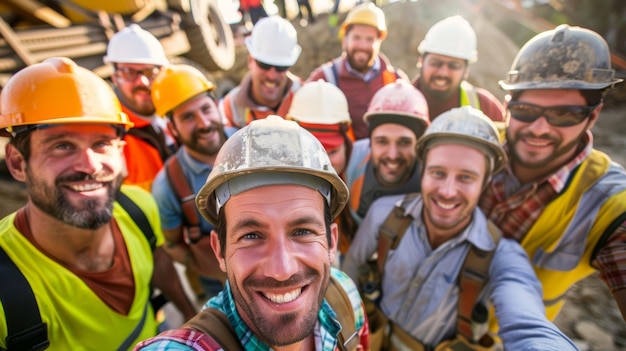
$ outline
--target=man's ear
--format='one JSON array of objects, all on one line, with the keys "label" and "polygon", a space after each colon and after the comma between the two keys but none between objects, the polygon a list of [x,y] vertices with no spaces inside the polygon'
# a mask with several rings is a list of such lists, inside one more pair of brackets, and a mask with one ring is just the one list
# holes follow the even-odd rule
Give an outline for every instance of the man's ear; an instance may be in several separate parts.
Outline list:
[{"label": "man's ear", "polygon": [[167,122],[167,127],[172,136],[177,139],[179,138],[179,135],[177,130],[172,121],[168,117]]},{"label": "man's ear", "polygon": [[21,182],[25,182],[26,178],[25,171],[26,166],[26,162],[23,156],[17,149],[13,144],[7,144],[5,148],[5,159],[7,167],[14,179]]},{"label": "man's ear", "polygon": [[329,254],[330,262],[332,265],[337,258],[337,250],[338,246],[339,232],[338,225],[335,223],[331,223],[330,227],[331,231],[330,235],[330,239]]},{"label": "man's ear", "polygon": [[590,117],[589,118],[589,122],[587,128],[589,130],[591,130],[597,121],[599,117],[601,111],[604,105],[604,104],[602,101],[591,113]]},{"label": "man's ear", "polygon": [[219,264],[220,269],[224,272],[226,272],[226,266],[224,257],[224,253],[222,252],[220,243],[217,231],[212,229],[210,237],[211,245],[211,246],[217,260]]}]

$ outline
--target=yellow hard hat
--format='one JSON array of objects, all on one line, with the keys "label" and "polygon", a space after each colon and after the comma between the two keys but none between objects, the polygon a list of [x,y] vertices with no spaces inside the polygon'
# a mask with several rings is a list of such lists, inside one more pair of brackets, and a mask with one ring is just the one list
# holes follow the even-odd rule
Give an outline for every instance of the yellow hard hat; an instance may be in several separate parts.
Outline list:
[{"label": "yellow hard hat", "polygon": [[348,26],[357,24],[368,25],[377,28],[380,33],[380,38],[385,39],[387,32],[387,28],[383,11],[371,2],[366,2],[351,9],[341,27],[338,34],[340,39],[343,39],[347,30]]},{"label": "yellow hard hat", "polygon": [[[220,208],[227,202],[231,194],[235,194],[258,187],[280,184],[295,184],[314,188],[320,192],[327,202],[334,218],[341,212],[348,200],[348,188],[335,171],[326,152],[318,139],[295,122],[286,120],[277,115],[271,115],[264,119],[255,120],[229,137],[220,150],[216,158],[213,169],[209,175],[206,183],[196,195],[196,204],[201,214],[212,224],[216,225]],[[212,209],[213,200],[218,205]]]},{"label": "yellow hard hat", "polygon": [[14,127],[21,126],[43,124],[92,123],[123,125],[128,130],[133,124],[121,110],[119,101],[112,89],[105,81],[94,73],[78,65],[69,58],[55,57],[27,67],[18,72],[10,78],[0,95],[0,128],[5,128],[12,133]]},{"label": "yellow hard hat", "polygon": [[215,90],[215,85],[210,81],[197,69],[191,66],[182,64],[165,66],[157,76],[153,82],[151,92],[153,103],[155,107],[157,115],[164,116],[188,100],[202,93]]}]

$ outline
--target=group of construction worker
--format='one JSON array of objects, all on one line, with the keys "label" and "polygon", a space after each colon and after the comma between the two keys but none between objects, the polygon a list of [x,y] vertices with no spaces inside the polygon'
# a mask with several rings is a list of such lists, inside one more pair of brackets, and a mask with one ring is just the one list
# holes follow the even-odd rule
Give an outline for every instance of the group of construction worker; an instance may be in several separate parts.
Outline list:
[{"label": "group of construction worker", "polygon": [[[0,127],[11,134],[4,158],[13,177],[27,186],[27,205],[0,221],[0,271],[9,283],[0,288],[0,349],[13,350],[270,350],[578,350],[577,345],[553,324],[570,286],[595,272],[608,285],[626,321],[626,171],[594,147],[591,129],[599,118],[606,92],[618,83],[605,39],[589,29],[564,25],[536,35],[522,47],[499,85],[508,93],[502,103],[489,92],[468,82],[470,64],[477,61],[477,37],[469,22],[459,15],[434,23],[417,48],[419,74],[412,80],[379,51],[388,33],[384,12],[370,1],[353,7],[339,28],[342,56],[320,65],[305,80],[289,72],[302,52],[294,25],[278,15],[259,18],[246,40],[248,71],[238,86],[222,97],[215,96],[216,85],[191,65],[170,63],[157,38],[137,25],[131,25],[112,36],[103,62],[112,66],[111,84],[66,58],[51,58],[15,73],[0,94]],[[157,317],[159,291],[181,311],[185,323],[179,327]],[[183,265],[196,296],[189,296],[173,262]],[[204,305],[198,312],[196,297]]]}]

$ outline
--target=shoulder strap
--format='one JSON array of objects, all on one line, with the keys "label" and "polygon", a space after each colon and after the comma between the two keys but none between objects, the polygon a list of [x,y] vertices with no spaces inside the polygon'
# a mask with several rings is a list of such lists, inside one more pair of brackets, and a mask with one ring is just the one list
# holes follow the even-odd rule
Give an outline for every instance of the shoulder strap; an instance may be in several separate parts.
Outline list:
[{"label": "shoulder strap", "polygon": [[213,338],[224,350],[243,351],[244,349],[237,336],[226,315],[217,309],[211,308],[206,308],[199,313],[187,322],[183,327],[189,327],[206,334]]},{"label": "shoulder strap", "polygon": [[334,84],[332,85],[338,86],[338,80],[337,78],[338,74],[336,66],[336,64],[333,60],[330,64],[326,64],[322,65],[322,70],[324,74],[325,80],[329,83]]},{"label": "shoulder strap", "polygon": [[137,225],[149,243],[153,252],[156,247],[156,237],[154,232],[144,212],[140,209],[138,205],[125,194],[121,191],[118,191],[117,200],[124,209],[130,216]]},{"label": "shoulder strap", "polygon": [[6,346],[8,351],[19,350],[44,350],[49,347],[49,343],[46,323],[42,322],[39,309],[34,294],[30,285],[25,277],[3,249],[0,246],[0,275],[5,283],[0,284],[0,300],[4,309],[7,327],[7,331]]},{"label": "shoulder strap", "polygon": [[381,226],[379,230],[377,256],[377,266],[381,282],[384,271],[384,267],[389,250],[397,248],[398,245],[414,217],[405,214],[404,206],[409,202],[419,195],[419,193],[410,193],[405,196],[401,205],[394,207]]},{"label": "shoulder strap", "polygon": [[[496,250],[496,248],[490,251],[483,251],[472,245],[467,254],[459,275],[459,296],[457,326],[457,332],[470,340],[476,341],[472,332],[472,313],[478,301],[478,297],[489,279],[488,273],[491,261]],[[501,236],[501,232],[491,221],[487,221],[489,233],[497,246]]]},{"label": "shoulder strap", "polygon": [[183,173],[182,167],[176,154],[165,162],[165,168],[168,182],[181,205],[185,227],[183,231],[184,239],[187,244],[195,243],[200,240],[202,235],[200,227],[200,221],[196,210],[195,199],[195,194],[192,190],[188,180]]},{"label": "shoulder strap", "polygon": [[357,350],[359,343],[358,332],[356,329],[356,322],[351,301],[347,293],[337,280],[331,277],[330,282],[325,297],[328,302],[337,315],[337,318],[342,327],[338,337],[338,347],[340,351]]}]

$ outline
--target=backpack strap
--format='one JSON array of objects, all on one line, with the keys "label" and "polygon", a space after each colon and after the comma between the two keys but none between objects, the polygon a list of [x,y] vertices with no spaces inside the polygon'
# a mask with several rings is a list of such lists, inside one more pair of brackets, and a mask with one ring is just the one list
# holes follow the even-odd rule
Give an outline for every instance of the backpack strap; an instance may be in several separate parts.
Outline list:
[{"label": "backpack strap", "polygon": [[405,214],[404,206],[409,202],[419,195],[419,193],[411,193],[406,195],[402,201],[402,204],[394,207],[379,229],[377,255],[377,266],[381,282],[383,278],[384,267],[389,250],[396,249],[414,217]]},{"label": "backpack strap", "polygon": [[338,68],[339,60],[334,60],[329,63],[331,64],[326,64],[322,65],[322,70],[324,74],[325,80],[329,83],[334,84],[332,85],[338,86]]},{"label": "backpack strap", "polygon": [[244,349],[235,331],[231,325],[226,315],[220,311],[214,308],[206,308],[197,314],[184,325],[183,328],[188,327],[199,331],[208,335],[214,339],[224,350],[243,351]]},{"label": "backpack strap", "polygon": [[[484,251],[479,249],[473,245],[471,245],[459,274],[459,296],[457,326],[457,332],[472,341],[477,342],[482,335],[474,336],[472,332],[472,314],[477,303],[479,295],[487,283],[489,279],[488,273],[491,262],[497,248],[490,251]],[[501,232],[491,221],[487,221],[489,233],[497,246],[501,236]]]},{"label": "backpack strap", "polygon": [[330,282],[325,297],[329,304],[335,312],[338,320],[342,327],[340,332],[337,336],[338,338],[338,347],[340,351],[351,350],[356,350],[359,344],[358,332],[356,329],[356,321],[351,301],[347,293],[338,281],[331,277]]},{"label": "backpack strap", "polygon": [[[206,308],[199,313],[182,326],[185,328],[190,328],[206,334],[215,340],[224,350],[235,351],[243,351],[244,349],[236,333],[226,315],[222,312],[214,308]],[[338,347],[340,351],[356,350],[359,342],[354,313],[351,302],[348,295],[338,281],[331,277],[330,282],[325,297],[330,305],[336,313],[338,320],[342,328],[338,336]]]},{"label": "backpack strap", "polygon": [[42,322],[39,309],[33,292],[26,278],[4,250],[0,246],[0,275],[6,283],[0,284],[0,300],[4,309],[7,327],[7,331],[6,346],[8,351],[19,350],[30,350],[35,351],[48,349],[49,343],[47,329],[47,324]]},{"label": "backpack strap", "polygon": [[[149,243],[152,251],[156,250],[156,236],[146,215],[136,203],[120,190],[117,194],[116,200],[130,216],[137,225]],[[151,288],[150,297],[150,301],[154,311],[157,311],[163,307],[168,301],[167,297],[163,293],[153,296]]]},{"label": "backpack strap", "polygon": [[156,250],[156,236],[148,219],[145,214],[134,201],[121,191],[118,191],[116,200],[130,216],[137,225],[149,243],[152,251]]},{"label": "backpack strap", "polygon": [[182,167],[178,159],[177,154],[167,160],[165,164],[166,175],[169,184],[181,205],[184,223],[183,236],[185,243],[190,244],[196,243],[201,239],[202,235],[200,227],[200,221],[197,213],[195,201],[195,194],[192,190],[188,180],[183,173]]}]

